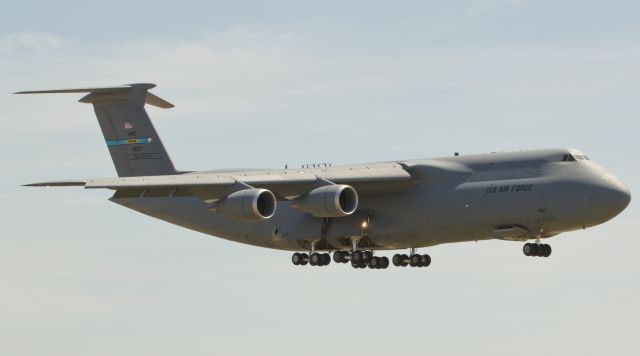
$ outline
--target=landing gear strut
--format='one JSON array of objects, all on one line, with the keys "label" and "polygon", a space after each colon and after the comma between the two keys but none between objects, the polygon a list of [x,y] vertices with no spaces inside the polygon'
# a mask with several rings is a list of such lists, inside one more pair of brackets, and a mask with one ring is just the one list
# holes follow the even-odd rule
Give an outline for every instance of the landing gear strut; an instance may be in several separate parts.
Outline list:
[{"label": "landing gear strut", "polygon": [[523,252],[525,256],[545,257],[549,257],[552,251],[551,246],[547,244],[533,243],[526,243],[523,247]]}]

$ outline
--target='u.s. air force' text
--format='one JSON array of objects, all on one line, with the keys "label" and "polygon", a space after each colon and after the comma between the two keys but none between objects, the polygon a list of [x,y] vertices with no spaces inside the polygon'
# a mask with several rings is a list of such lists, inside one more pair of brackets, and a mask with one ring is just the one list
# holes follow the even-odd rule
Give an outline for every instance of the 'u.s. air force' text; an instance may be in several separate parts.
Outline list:
[{"label": "'u.s. air force' text", "polygon": [[489,194],[499,193],[516,192],[525,192],[532,191],[534,187],[534,184],[522,184],[518,185],[503,185],[499,186],[495,185],[491,185],[486,188],[486,193]]}]

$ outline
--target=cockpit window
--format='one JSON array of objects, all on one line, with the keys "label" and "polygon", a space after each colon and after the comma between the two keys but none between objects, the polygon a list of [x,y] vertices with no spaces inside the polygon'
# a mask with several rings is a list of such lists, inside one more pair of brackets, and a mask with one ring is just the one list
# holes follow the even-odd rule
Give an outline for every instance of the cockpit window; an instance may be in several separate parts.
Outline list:
[{"label": "cockpit window", "polygon": [[587,156],[583,155],[578,155],[566,154],[568,155],[564,155],[562,159],[563,162],[570,162],[586,160],[590,160]]}]

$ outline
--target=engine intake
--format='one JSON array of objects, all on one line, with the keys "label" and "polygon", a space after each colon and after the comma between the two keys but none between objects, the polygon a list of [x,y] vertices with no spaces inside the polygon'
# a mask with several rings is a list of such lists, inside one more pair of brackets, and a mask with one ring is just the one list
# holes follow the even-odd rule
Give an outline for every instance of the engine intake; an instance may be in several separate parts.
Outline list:
[{"label": "engine intake", "polygon": [[216,212],[230,217],[237,220],[252,221],[256,221],[268,219],[274,215],[278,203],[275,196],[270,190],[253,188],[237,191],[230,194],[216,204]]},{"label": "engine intake", "polygon": [[353,187],[346,185],[326,185],[312,190],[300,198],[293,206],[300,210],[311,214],[316,217],[326,218],[329,217],[341,217],[350,215],[355,212],[358,206],[358,195]]}]

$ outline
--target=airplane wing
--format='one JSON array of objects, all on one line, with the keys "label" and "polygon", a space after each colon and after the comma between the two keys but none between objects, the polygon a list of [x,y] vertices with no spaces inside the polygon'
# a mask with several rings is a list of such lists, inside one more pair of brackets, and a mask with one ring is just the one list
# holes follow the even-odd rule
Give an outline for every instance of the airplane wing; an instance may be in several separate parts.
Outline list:
[{"label": "airplane wing", "polygon": [[28,184],[27,186],[54,187],[63,186],[83,186],[88,189],[105,188],[119,191],[120,196],[130,196],[127,192],[149,190],[145,194],[166,194],[166,196],[177,193],[197,196],[208,202],[214,202],[235,191],[250,188],[263,188],[271,191],[281,200],[293,200],[313,189],[324,185],[337,184],[346,184],[351,186],[361,195],[396,191],[414,185],[412,177],[399,163],[388,163],[371,165],[273,171],[217,172],[196,172],[172,175],[126,177],[102,179],[90,179],[82,181],[63,181]]}]

